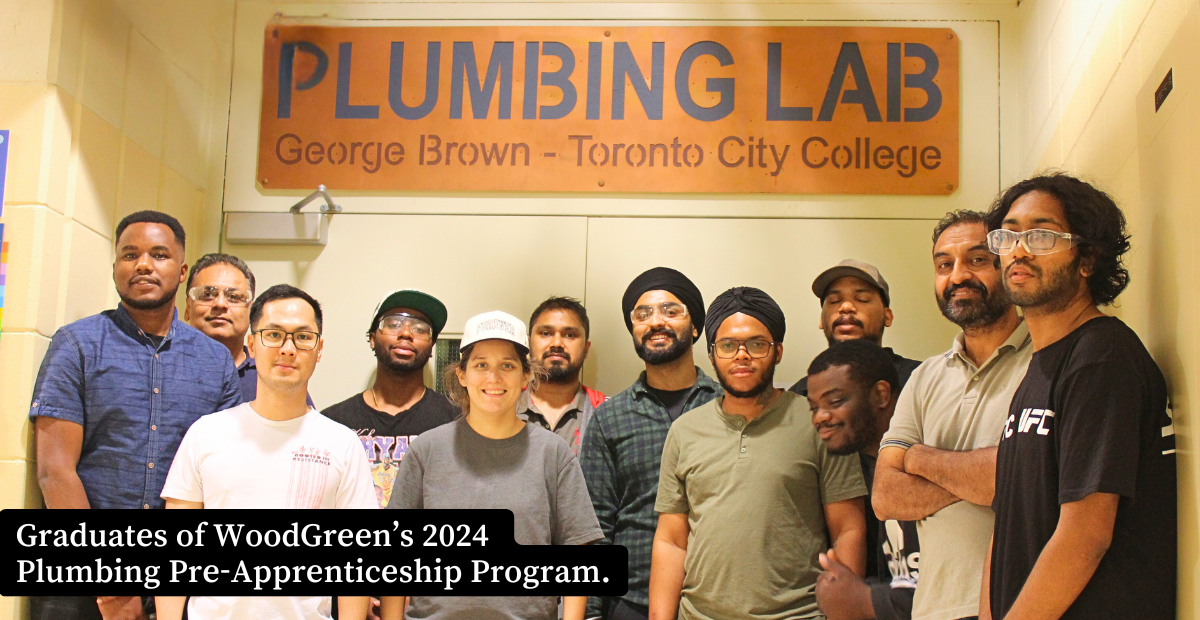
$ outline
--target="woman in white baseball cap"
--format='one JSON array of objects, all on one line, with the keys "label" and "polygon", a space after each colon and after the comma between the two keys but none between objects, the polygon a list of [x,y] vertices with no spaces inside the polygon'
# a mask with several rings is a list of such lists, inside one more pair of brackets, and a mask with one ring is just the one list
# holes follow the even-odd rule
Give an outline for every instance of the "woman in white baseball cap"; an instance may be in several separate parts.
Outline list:
[{"label": "woman in white baseball cap", "polygon": [[[576,456],[562,437],[517,417],[517,402],[536,372],[529,359],[528,334],[524,322],[506,313],[494,310],[468,319],[460,346],[461,360],[447,375],[447,384],[453,385],[452,396],[465,412],[458,420],[426,432],[413,440],[399,468],[388,508],[411,509],[510,509],[515,514],[515,541],[522,545],[570,545],[590,543],[603,537]],[[413,619],[472,620],[479,618],[523,620],[557,620],[559,607],[555,597],[410,597],[405,608],[402,597],[384,597],[382,608],[383,620]],[[563,620],[583,620],[587,597],[563,597]]]}]

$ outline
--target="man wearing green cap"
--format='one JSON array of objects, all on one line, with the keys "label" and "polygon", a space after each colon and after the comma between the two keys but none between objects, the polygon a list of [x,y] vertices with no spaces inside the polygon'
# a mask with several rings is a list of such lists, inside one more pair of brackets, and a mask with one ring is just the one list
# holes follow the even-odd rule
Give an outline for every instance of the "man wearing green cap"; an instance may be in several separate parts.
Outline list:
[{"label": "man wearing green cap", "polygon": [[399,462],[404,456],[412,439],[424,432],[453,420],[459,415],[459,411],[445,396],[424,387],[423,371],[432,353],[437,337],[447,321],[447,310],[441,302],[432,296],[416,290],[398,290],[387,295],[377,306],[367,333],[368,342],[377,360],[376,379],[370,388],[322,411],[324,415],[351,428],[358,433],[370,462],[376,495],[383,508],[389,501]]}]

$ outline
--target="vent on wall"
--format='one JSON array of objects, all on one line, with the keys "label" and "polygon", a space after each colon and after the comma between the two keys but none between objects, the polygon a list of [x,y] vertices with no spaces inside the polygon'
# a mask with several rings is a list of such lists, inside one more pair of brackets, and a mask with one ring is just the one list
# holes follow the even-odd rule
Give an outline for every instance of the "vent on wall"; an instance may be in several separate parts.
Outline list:
[{"label": "vent on wall", "polygon": [[434,390],[444,395],[449,395],[448,385],[444,381],[444,374],[446,369],[459,363],[461,338],[452,338],[440,337],[435,345],[434,360]]}]

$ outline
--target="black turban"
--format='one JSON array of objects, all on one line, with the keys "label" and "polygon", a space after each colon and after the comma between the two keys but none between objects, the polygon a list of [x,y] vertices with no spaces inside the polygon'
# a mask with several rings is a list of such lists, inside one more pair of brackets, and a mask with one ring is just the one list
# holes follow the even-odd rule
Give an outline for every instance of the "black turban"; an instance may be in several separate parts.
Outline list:
[{"label": "black turban", "polygon": [[646,271],[634,279],[625,291],[622,300],[622,309],[626,326],[632,334],[633,327],[631,314],[639,298],[648,291],[661,290],[669,292],[679,299],[688,310],[693,325],[699,335],[703,331],[705,324],[705,312],[702,294],[692,281],[679,271],[664,267],[657,267]]},{"label": "black turban", "polygon": [[725,319],[739,312],[757,319],[766,326],[775,342],[779,343],[783,341],[786,328],[784,315],[779,305],[764,291],[751,287],[734,287],[718,296],[709,307],[705,324],[708,334],[707,341],[710,352],[719,327]]}]

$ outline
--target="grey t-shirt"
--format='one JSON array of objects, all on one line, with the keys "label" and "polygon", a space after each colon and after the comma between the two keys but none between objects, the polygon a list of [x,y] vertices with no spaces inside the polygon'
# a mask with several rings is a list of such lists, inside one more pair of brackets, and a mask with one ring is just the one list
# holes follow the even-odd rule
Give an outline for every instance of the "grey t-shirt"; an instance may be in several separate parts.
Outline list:
[{"label": "grey t-shirt", "polygon": [[[603,538],[576,456],[566,442],[552,432],[531,424],[512,437],[498,440],[481,437],[463,418],[426,432],[413,441],[400,465],[388,509],[510,509],[515,515],[514,539],[520,545],[582,545]],[[411,597],[406,618],[449,620],[556,620],[558,606],[556,597]]]}]

